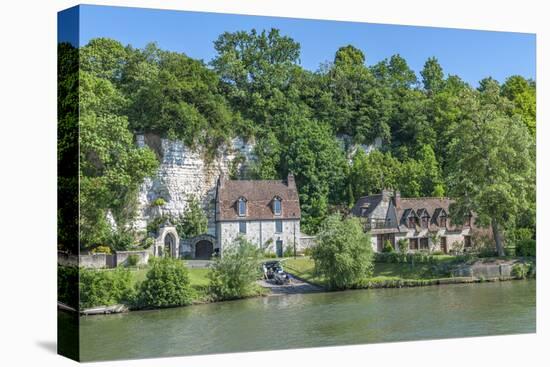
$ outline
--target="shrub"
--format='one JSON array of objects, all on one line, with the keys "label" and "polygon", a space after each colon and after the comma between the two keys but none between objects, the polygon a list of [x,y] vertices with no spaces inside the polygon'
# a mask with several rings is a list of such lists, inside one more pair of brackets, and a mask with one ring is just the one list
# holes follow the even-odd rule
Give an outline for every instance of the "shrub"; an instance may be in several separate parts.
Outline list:
[{"label": "shrub", "polygon": [[346,219],[342,220],[339,214],[330,215],[322,224],[318,236],[317,244],[313,249],[312,257],[315,263],[315,269],[316,273],[324,276],[330,289],[343,289],[352,288],[359,280],[372,276],[373,266],[373,252],[369,235],[364,233],[361,224],[357,218]]},{"label": "shrub", "polygon": [[209,290],[214,299],[223,300],[242,298],[252,294],[255,286],[255,282],[260,276],[260,259],[261,253],[259,249],[240,236],[233,244],[224,250],[222,256],[217,258],[214,262],[208,275],[209,281]]},{"label": "shrub", "polygon": [[130,254],[127,258],[126,264],[128,265],[126,266],[135,267],[139,263],[140,257],[139,255],[135,254]]},{"label": "shrub", "polygon": [[140,286],[140,306],[166,307],[187,305],[191,303],[193,292],[190,285],[189,273],[183,261],[168,257],[162,258],[154,258],[149,263],[150,268],[146,274],[146,278]]},{"label": "shrub", "polygon": [[277,254],[273,252],[269,251],[267,251],[263,253],[263,257],[266,258],[277,258]]},{"label": "shrub", "polygon": [[402,238],[403,239],[398,240],[398,244],[399,250],[400,253],[405,254],[408,252],[408,242],[406,239]]},{"label": "shrub", "polygon": [[284,251],[283,253],[283,257],[290,257],[294,256],[294,250],[293,246],[287,246]]},{"label": "shrub", "polygon": [[78,293],[79,271],[78,267],[74,266],[64,266],[58,265],[57,272],[57,279],[58,301],[59,301],[74,308],[78,308],[78,300],[79,298]]},{"label": "shrub", "polygon": [[80,271],[80,308],[86,308],[100,306],[107,306],[122,303],[132,303],[135,295],[132,285],[132,275],[127,269],[119,268],[112,270],[100,270],[86,269],[82,268]]},{"label": "shrub", "polygon": [[312,247],[309,247],[305,248],[304,252],[304,256],[311,256],[313,251],[313,248]]},{"label": "shrub", "polygon": [[521,279],[525,279],[527,276],[529,269],[527,268],[529,267],[524,264],[514,264],[511,271],[511,275],[516,278]]},{"label": "shrub", "polygon": [[385,242],[384,240],[382,252],[387,253],[393,253],[394,251],[394,249],[390,241],[388,240],[386,240]]},{"label": "shrub", "polygon": [[147,249],[154,245],[155,241],[155,239],[151,237],[148,237],[144,240],[143,244],[143,248],[146,249]]},{"label": "shrub", "polygon": [[111,233],[109,239],[109,243],[111,248],[115,250],[127,250],[131,246],[134,241],[134,236],[130,231],[121,230]]},{"label": "shrub", "polygon": [[159,197],[152,202],[152,206],[164,206],[166,203],[165,199],[161,197]]},{"label": "shrub", "polygon": [[532,257],[536,257],[536,241],[532,239],[525,239],[520,241],[516,244],[516,246],[515,251],[517,256]]},{"label": "shrub", "polygon": [[101,245],[92,249],[90,252],[94,254],[97,253],[102,253],[111,254],[112,252],[111,248],[107,246]]}]

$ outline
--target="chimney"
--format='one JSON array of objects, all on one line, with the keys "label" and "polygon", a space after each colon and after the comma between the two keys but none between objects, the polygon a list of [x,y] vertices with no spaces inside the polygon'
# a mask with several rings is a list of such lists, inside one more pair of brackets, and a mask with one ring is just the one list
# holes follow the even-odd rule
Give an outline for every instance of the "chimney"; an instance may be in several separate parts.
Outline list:
[{"label": "chimney", "polygon": [[225,176],[223,172],[221,172],[219,176],[218,182],[218,186],[219,188],[223,188],[225,180]]},{"label": "chimney", "polygon": [[287,185],[288,187],[292,187],[295,186],[295,179],[293,174],[291,173],[289,173],[287,177]]},{"label": "chimney", "polygon": [[394,193],[394,197],[395,205],[396,207],[400,207],[400,205],[401,195],[399,190],[395,190]]}]

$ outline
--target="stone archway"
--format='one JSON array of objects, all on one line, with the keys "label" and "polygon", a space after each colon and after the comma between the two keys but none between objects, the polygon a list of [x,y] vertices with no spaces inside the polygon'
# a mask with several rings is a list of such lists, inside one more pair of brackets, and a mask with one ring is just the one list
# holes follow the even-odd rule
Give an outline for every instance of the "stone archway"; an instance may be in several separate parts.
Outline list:
[{"label": "stone archway", "polygon": [[203,234],[190,239],[189,238],[189,243],[191,250],[192,257],[195,259],[210,259],[215,252],[216,237],[207,234]]},{"label": "stone archway", "polygon": [[174,253],[173,249],[175,248],[175,238],[173,234],[171,233],[166,233],[166,234],[164,238],[164,253],[168,256],[173,257],[173,253]]},{"label": "stone archway", "polygon": [[159,235],[156,240],[155,249],[154,256],[160,256],[179,257],[179,237],[175,228],[171,226],[168,226],[159,228]]}]

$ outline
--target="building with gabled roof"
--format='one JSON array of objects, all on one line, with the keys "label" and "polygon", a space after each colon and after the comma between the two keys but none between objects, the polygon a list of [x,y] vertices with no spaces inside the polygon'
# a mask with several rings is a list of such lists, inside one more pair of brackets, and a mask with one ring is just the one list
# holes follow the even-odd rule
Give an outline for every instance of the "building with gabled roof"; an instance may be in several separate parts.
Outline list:
[{"label": "building with gabled roof", "polygon": [[223,253],[224,247],[231,245],[240,235],[252,243],[269,252],[274,252],[280,257],[288,246],[297,251],[301,251],[300,236],[301,238],[300,225],[301,212],[298,192],[293,174],[289,174],[286,180],[227,180],[222,174],[219,178],[216,189],[216,200],[215,218],[216,226],[216,243],[214,251]]},{"label": "building with gabled roof", "polygon": [[[449,252],[453,244],[457,243],[463,245],[465,249],[472,246],[471,235],[479,229],[474,226],[473,214],[469,216],[464,223],[458,224],[454,223],[448,218],[449,208],[454,200],[444,197],[434,197],[402,198],[399,191],[384,190],[379,194],[366,196],[359,198],[352,210],[352,215],[360,218],[366,231],[371,233],[372,246],[375,251],[381,252],[385,241],[389,241],[395,249],[399,240],[406,239],[409,251],[426,250],[439,250],[445,253]],[[437,243],[432,242],[436,239]]]}]

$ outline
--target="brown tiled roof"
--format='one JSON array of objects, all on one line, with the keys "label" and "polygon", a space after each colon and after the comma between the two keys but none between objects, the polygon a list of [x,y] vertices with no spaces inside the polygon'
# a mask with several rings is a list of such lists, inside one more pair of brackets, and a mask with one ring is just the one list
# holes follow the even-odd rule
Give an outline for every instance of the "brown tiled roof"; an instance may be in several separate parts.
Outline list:
[{"label": "brown tiled roof", "polygon": [[[452,199],[444,197],[421,197],[419,198],[401,198],[396,201],[397,218],[400,226],[407,224],[406,215],[410,210],[414,210],[416,213],[420,213],[419,217],[427,213],[429,217],[429,228],[434,229],[438,228],[438,219],[443,209],[448,215],[449,211],[449,206],[454,202]],[[450,230],[458,230],[463,226],[454,226],[449,218],[447,221],[447,228]]]},{"label": "brown tiled roof", "polygon": [[[218,181],[217,193],[216,221],[247,220],[299,219],[301,215],[298,193],[293,176],[290,174],[287,180],[225,180],[222,175]],[[244,218],[238,215],[237,206],[238,201],[241,197],[245,199],[247,204],[247,214]],[[282,214],[277,216],[273,212],[272,202],[275,197],[281,198]]]}]

